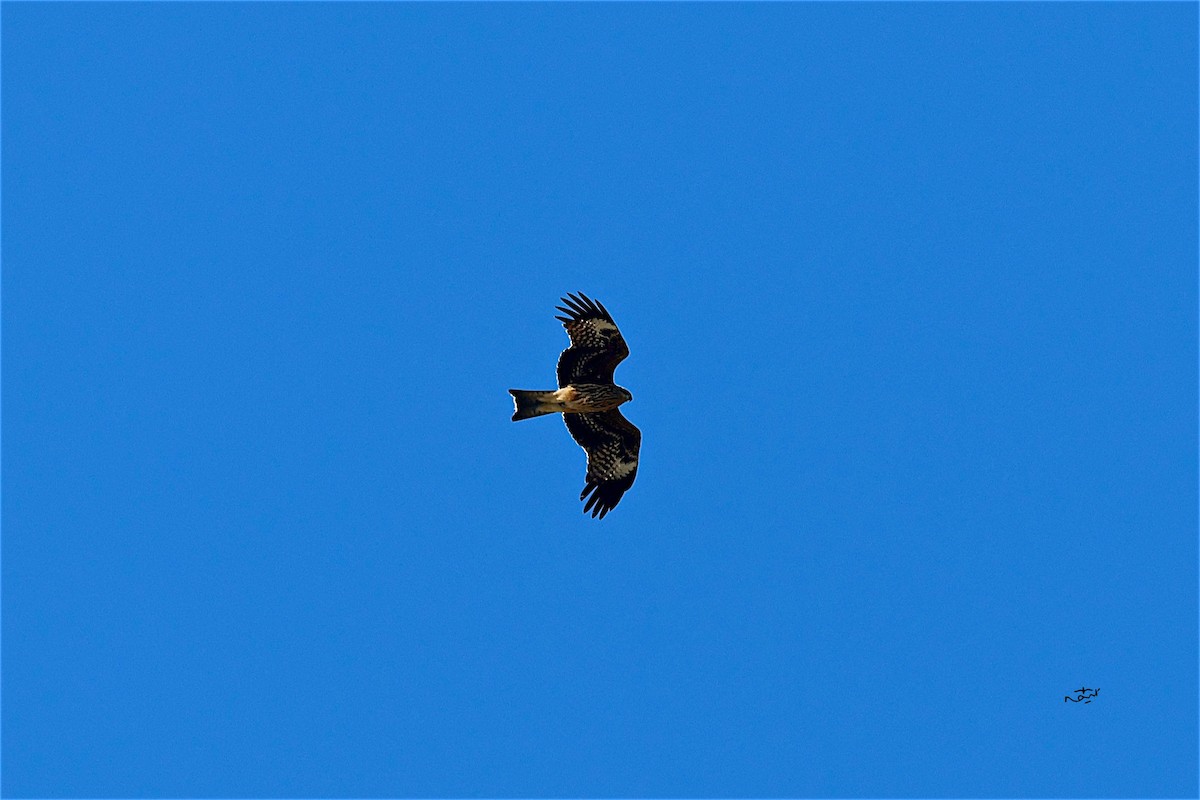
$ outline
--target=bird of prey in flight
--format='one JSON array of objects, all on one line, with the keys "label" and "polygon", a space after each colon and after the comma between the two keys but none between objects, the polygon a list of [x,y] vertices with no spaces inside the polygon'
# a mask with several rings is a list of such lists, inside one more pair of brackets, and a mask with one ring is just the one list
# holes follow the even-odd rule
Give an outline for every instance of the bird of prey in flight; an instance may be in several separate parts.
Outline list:
[{"label": "bird of prey in flight", "polygon": [[612,317],[602,304],[581,293],[561,298],[566,307],[557,306],[566,316],[558,316],[572,343],[559,357],[557,368],[558,389],[545,391],[509,389],[515,403],[514,421],[560,412],[571,435],[587,454],[586,482],[579,499],[587,501],[583,511],[601,519],[614,508],[633,483],[637,472],[642,432],[621,414],[618,406],[633,399],[629,391],[613,383],[615,367],[629,355],[629,349]]}]

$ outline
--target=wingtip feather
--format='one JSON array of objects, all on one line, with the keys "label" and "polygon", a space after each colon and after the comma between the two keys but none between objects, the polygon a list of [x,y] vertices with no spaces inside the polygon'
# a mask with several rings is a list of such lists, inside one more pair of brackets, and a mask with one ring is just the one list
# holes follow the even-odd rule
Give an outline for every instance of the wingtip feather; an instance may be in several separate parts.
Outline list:
[{"label": "wingtip feather", "polygon": [[594,316],[613,322],[612,317],[603,304],[582,292],[570,292],[560,298],[564,306],[555,306],[556,309],[570,316],[572,321],[578,321]]}]

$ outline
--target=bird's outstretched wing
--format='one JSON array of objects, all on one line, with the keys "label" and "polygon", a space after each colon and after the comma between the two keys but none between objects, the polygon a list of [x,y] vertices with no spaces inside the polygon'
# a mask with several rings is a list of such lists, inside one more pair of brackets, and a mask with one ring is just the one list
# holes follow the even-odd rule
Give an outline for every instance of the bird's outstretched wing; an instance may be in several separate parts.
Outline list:
[{"label": "bird's outstretched wing", "polygon": [[641,437],[641,431],[626,419],[617,408],[606,412],[583,414],[568,413],[562,416],[573,438],[587,453],[586,484],[580,496],[581,500],[587,499],[583,512],[591,512],[591,516],[602,518],[618,503],[623,495],[632,485],[637,474]]},{"label": "bird's outstretched wing", "polygon": [[561,353],[557,367],[558,384],[560,388],[572,384],[612,384],[615,367],[629,355],[629,349],[611,316],[602,304],[581,293],[561,298],[565,306],[555,307],[567,315],[555,317],[563,323],[572,345]]}]

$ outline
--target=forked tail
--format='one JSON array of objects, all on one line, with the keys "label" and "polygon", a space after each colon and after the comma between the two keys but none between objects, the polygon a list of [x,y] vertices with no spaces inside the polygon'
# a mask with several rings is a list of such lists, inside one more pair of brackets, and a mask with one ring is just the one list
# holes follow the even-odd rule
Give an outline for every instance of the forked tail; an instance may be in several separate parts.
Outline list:
[{"label": "forked tail", "polygon": [[562,410],[561,405],[554,400],[555,391],[538,391],[510,389],[510,394],[514,397],[515,407],[512,422],[557,412]]}]

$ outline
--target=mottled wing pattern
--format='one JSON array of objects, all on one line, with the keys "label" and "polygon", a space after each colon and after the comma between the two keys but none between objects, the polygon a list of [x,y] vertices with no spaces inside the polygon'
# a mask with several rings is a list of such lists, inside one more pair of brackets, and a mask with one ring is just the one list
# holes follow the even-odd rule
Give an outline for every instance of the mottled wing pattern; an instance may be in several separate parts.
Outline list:
[{"label": "mottled wing pattern", "polygon": [[565,306],[555,307],[568,316],[556,316],[563,324],[571,341],[571,346],[560,354],[557,369],[558,384],[560,388],[573,383],[586,384],[612,384],[615,367],[630,354],[628,347],[611,316],[602,304],[580,293],[561,298]]},{"label": "mottled wing pattern", "polygon": [[580,496],[581,500],[587,499],[583,512],[591,512],[592,517],[602,518],[618,503],[625,492],[632,486],[637,472],[641,438],[641,431],[626,419],[617,408],[606,412],[582,414],[564,414],[563,418],[573,438],[587,452],[587,469],[585,486]]}]

